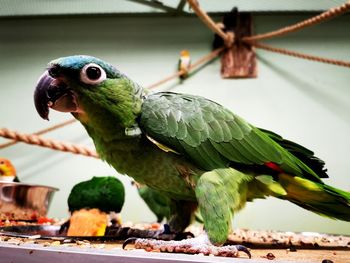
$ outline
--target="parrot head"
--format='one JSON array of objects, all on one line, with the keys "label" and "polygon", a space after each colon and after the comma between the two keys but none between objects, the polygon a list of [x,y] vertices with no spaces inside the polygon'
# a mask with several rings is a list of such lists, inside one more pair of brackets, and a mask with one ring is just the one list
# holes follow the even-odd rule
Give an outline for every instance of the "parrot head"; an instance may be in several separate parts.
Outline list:
[{"label": "parrot head", "polygon": [[16,176],[16,170],[15,168],[9,160],[0,157],[0,176]]},{"label": "parrot head", "polygon": [[[59,111],[64,112],[78,113],[83,111],[82,106],[78,97],[85,97],[92,96],[98,93],[102,94],[103,92],[95,92],[103,87],[106,88],[112,85],[106,85],[107,82],[125,78],[127,78],[110,64],[94,57],[81,55],[77,55],[75,56],[64,57],[51,61],[48,65],[47,70],[42,74],[38,81],[34,94],[34,102],[37,111],[42,118],[48,120],[49,112],[49,108]],[[108,92],[103,93],[108,95]]]},{"label": "parrot head", "polygon": [[180,56],[183,57],[189,57],[190,55],[188,50],[183,50],[180,52]]}]

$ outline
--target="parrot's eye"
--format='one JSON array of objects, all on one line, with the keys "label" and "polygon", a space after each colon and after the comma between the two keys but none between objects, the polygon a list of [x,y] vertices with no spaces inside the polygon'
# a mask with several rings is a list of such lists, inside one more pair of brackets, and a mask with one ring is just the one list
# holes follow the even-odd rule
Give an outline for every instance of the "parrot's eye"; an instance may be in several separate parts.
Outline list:
[{"label": "parrot's eye", "polygon": [[98,65],[94,63],[91,63],[84,66],[80,73],[80,77],[81,81],[87,84],[93,85],[98,84],[105,80],[106,78],[106,74],[104,70]]}]

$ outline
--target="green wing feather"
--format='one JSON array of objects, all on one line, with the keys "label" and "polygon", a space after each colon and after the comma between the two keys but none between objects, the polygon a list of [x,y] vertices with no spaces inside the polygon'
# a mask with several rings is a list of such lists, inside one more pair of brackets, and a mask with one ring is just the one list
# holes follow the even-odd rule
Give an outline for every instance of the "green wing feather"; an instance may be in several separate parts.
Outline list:
[{"label": "green wing feather", "polygon": [[140,126],[146,134],[168,147],[173,149],[177,152],[185,155],[196,163],[201,169],[209,170],[237,165],[254,166],[263,165],[268,162],[275,162],[281,169],[290,174],[308,178],[317,182],[321,182],[317,174],[303,162],[280,144],[277,139],[278,135],[274,138],[271,134],[255,127],[251,125],[227,109],[220,105],[203,97],[167,92],[163,92],[149,95],[143,103],[140,120]]},{"label": "green wing feather", "polygon": [[200,212],[204,220],[204,225],[209,237],[210,241],[215,244],[223,244],[226,240],[230,230],[233,216],[235,211],[236,211],[243,207],[246,201],[247,191],[247,185],[250,181],[254,180],[254,176],[249,176],[231,168],[225,168],[221,169],[217,169],[204,173],[198,181],[196,189],[196,195],[198,202]]},{"label": "green wing feather", "polygon": [[320,178],[328,178],[327,169],[324,168],[325,164],[325,162],[314,155],[314,152],[294,142],[287,140],[283,138],[279,135],[271,131],[259,128],[262,132],[266,133],[267,135],[286,149],[312,169]]}]

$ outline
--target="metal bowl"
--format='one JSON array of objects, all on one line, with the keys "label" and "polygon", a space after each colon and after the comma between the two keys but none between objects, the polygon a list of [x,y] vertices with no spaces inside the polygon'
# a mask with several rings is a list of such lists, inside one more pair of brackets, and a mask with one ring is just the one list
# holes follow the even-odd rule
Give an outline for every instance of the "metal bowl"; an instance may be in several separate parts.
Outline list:
[{"label": "metal bowl", "polygon": [[38,185],[33,185],[21,183],[9,182],[0,182],[0,220],[35,220],[41,217],[46,217],[50,203],[54,193],[58,189],[53,187]]}]

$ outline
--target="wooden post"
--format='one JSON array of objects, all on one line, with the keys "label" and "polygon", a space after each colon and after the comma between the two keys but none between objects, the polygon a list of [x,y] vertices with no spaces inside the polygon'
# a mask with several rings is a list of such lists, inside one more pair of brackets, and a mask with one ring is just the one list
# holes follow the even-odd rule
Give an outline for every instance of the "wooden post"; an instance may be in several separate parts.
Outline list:
[{"label": "wooden post", "polygon": [[[253,78],[257,77],[257,69],[256,56],[255,51],[253,47],[241,41],[242,37],[246,36],[250,36],[252,33],[252,18],[251,14],[247,13],[239,13],[236,8],[229,13],[225,14],[222,26],[224,31],[228,33],[230,32],[234,33],[234,37],[235,41],[232,47],[224,52],[221,58],[221,74],[223,78]],[[214,48],[221,44],[222,46],[224,43],[218,39],[218,35],[214,41]]]}]

